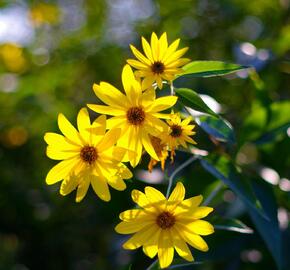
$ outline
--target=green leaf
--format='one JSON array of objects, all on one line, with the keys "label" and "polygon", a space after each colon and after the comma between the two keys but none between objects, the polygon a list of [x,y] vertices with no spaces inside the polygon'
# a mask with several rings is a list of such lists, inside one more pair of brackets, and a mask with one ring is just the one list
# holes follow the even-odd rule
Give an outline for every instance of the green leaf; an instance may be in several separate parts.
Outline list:
[{"label": "green leaf", "polygon": [[264,218],[268,218],[263,210],[259,201],[255,196],[251,184],[242,178],[240,174],[230,160],[222,156],[218,156],[212,155],[213,156],[208,156],[204,158],[199,159],[202,167],[214,176],[223,181],[231,190],[235,192],[238,197],[244,202],[246,206],[253,210],[253,211]]},{"label": "green leaf", "polygon": [[207,133],[212,136],[219,141],[231,143],[229,144],[235,144],[236,140],[234,132],[232,127],[230,123],[224,119],[220,117],[218,118],[210,116],[201,116],[195,118],[195,122]]},{"label": "green leaf", "polygon": [[215,117],[218,117],[218,115],[209,108],[201,98],[194,90],[186,88],[176,88],[175,91],[176,95],[179,97],[179,101],[184,105],[200,112],[206,113]]},{"label": "green leaf", "polygon": [[252,234],[253,232],[253,230],[239,220],[235,219],[229,219],[215,218],[211,223],[213,224],[216,230],[223,230],[232,231],[245,234]]},{"label": "green leaf", "polygon": [[281,234],[277,217],[277,208],[276,201],[274,196],[273,191],[270,185],[260,179],[255,179],[255,182],[253,179],[253,185],[254,191],[269,219],[266,219],[257,214],[258,213],[249,207],[249,212],[252,219],[257,229],[265,242],[275,261],[279,269],[283,269],[282,252]]},{"label": "green leaf", "polygon": [[183,69],[183,73],[182,73],[178,76],[179,78],[183,76],[198,77],[206,77],[219,76],[228,74],[244,69],[249,68],[249,66],[242,66],[237,64],[227,63],[219,61],[194,61],[190,63],[189,63],[182,68]]}]

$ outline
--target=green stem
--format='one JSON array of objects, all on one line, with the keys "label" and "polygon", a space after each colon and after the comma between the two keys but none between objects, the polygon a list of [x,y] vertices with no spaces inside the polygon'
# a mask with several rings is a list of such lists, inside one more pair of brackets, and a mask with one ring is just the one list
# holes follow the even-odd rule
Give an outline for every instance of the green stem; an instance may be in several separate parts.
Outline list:
[{"label": "green stem", "polygon": [[146,269],[146,270],[150,270],[151,269],[157,264],[158,260],[157,259],[147,268]]},{"label": "green stem", "polygon": [[205,200],[203,204],[204,206],[205,204],[205,206],[209,204],[219,192],[222,188],[223,187],[223,183],[221,181],[209,195]]},{"label": "green stem", "polygon": [[198,160],[198,156],[191,156],[190,158],[178,167],[176,169],[171,175],[169,178],[167,191],[166,196],[166,198],[168,198],[171,190],[174,178],[178,173],[192,162],[196,160],[197,158]]}]

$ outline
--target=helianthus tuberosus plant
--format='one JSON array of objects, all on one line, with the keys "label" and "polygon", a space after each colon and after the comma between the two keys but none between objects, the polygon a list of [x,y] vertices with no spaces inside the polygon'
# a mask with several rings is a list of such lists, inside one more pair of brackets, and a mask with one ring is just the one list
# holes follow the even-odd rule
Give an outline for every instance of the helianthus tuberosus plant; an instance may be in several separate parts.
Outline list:
[{"label": "helianthus tuberosus plant", "polygon": [[[199,150],[193,147],[197,141],[192,137],[196,131],[193,117],[190,114],[190,109],[196,110],[208,117],[224,123],[222,119],[207,106],[196,92],[190,89],[174,89],[174,81],[184,76],[209,76],[225,74],[244,68],[236,65],[223,67],[222,62],[215,63],[204,61],[200,69],[187,58],[182,58],[188,48],[178,49],[180,39],[168,45],[167,34],[163,33],[159,38],[152,32],[150,45],[142,36],[143,55],[135,46],[129,45],[136,59],[129,59],[121,74],[123,89],[119,90],[107,82],[102,82],[93,85],[94,93],[103,104],[88,104],[89,109],[101,115],[91,122],[88,109],[82,107],[77,116],[77,129],[69,122],[63,114],[59,114],[58,121],[59,128],[63,135],[47,132],[44,137],[47,144],[47,157],[60,161],[47,174],[46,181],[49,185],[62,181],[59,192],[64,196],[76,189],[76,201],[80,202],[85,196],[90,185],[100,199],[107,201],[111,199],[109,186],[117,190],[124,190],[126,186],[125,180],[134,177],[125,163],[129,162],[133,168],[142,163],[146,156],[150,158],[148,169],[151,173],[155,165],[160,161],[162,170],[166,172],[166,162],[170,152],[171,161],[167,166],[174,167],[174,157],[180,149],[192,157],[177,168],[169,177],[166,196],[155,188],[147,186],[144,193],[137,190],[132,190],[132,198],[138,208],[124,211],[120,215],[121,222],[114,229],[121,234],[134,234],[122,245],[126,249],[135,249],[142,247],[145,254],[151,258],[157,256],[161,268],[169,267],[174,261],[174,251],[185,260],[190,262],[194,261],[190,247],[204,252],[208,250],[208,246],[201,236],[211,235],[214,231],[214,227],[208,221],[200,220],[213,211],[213,207],[201,206],[202,199],[201,195],[185,199],[185,186],[179,181],[169,197],[175,175],[192,162],[202,157],[194,154]],[[198,122],[212,137],[210,123],[204,128],[199,117]],[[206,201],[207,205],[219,190],[215,190]],[[187,181],[198,181],[193,174]],[[135,179],[129,183],[133,187]]]}]

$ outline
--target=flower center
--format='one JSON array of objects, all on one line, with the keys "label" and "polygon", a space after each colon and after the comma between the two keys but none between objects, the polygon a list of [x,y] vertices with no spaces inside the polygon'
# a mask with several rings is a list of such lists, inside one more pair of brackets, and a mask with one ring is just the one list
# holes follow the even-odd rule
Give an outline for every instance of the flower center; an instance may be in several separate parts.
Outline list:
[{"label": "flower center", "polygon": [[182,130],[181,126],[177,125],[172,125],[171,127],[171,131],[170,135],[175,138],[178,137],[180,137],[182,134]]},{"label": "flower center", "polygon": [[158,61],[157,61],[153,63],[151,67],[152,72],[155,74],[162,74],[164,72],[165,68],[164,64],[162,62]]},{"label": "flower center", "polygon": [[86,146],[82,148],[80,154],[81,159],[85,162],[91,165],[98,157],[98,154],[96,148],[91,146]]},{"label": "flower center", "polygon": [[168,229],[172,227],[175,223],[175,217],[170,213],[166,211],[159,214],[159,215],[156,220],[157,225],[162,229]]},{"label": "flower center", "polygon": [[130,124],[135,125],[140,125],[144,122],[145,118],[145,113],[142,107],[131,107],[127,112],[127,119]]}]

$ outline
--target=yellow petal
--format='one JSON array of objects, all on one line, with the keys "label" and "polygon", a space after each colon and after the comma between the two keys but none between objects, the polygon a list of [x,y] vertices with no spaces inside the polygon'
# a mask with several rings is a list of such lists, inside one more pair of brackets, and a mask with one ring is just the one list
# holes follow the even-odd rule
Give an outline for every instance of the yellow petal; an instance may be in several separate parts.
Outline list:
[{"label": "yellow petal", "polygon": [[80,151],[79,149],[75,151],[61,151],[57,148],[55,148],[51,146],[47,146],[46,153],[49,158],[56,160],[61,160],[68,159],[76,157],[78,157],[80,153]]},{"label": "yellow petal", "polygon": [[159,161],[159,158],[155,151],[155,150],[148,135],[146,131],[143,131],[142,134],[142,143],[147,153],[153,158],[158,161]]},{"label": "yellow petal", "polygon": [[145,64],[149,66],[151,65],[150,61],[139,51],[132,45],[130,45],[130,47],[133,53],[138,60]]},{"label": "yellow petal", "polygon": [[73,158],[75,159],[64,160],[60,162],[51,169],[48,173],[46,177],[46,183],[49,185],[53,184],[69,176],[73,169],[80,161],[78,158]]},{"label": "yellow petal", "polygon": [[188,246],[184,240],[182,238],[177,230],[173,227],[172,229],[171,227],[171,235],[173,244],[175,249],[179,256],[180,256],[186,260],[192,262],[194,259],[190,250]]},{"label": "yellow petal", "polygon": [[188,232],[184,226],[180,226],[180,224],[175,224],[176,228],[179,232],[182,237],[188,244],[197,249],[204,252],[208,251],[208,246],[204,240],[199,235],[192,233]]},{"label": "yellow petal", "polygon": [[152,234],[146,241],[143,245],[143,251],[147,256],[151,258],[155,257],[158,252],[158,246],[159,236],[161,232],[161,229],[156,226],[153,226],[156,228],[154,232]]},{"label": "yellow petal", "polygon": [[197,208],[201,202],[203,198],[202,195],[197,195],[199,196],[192,197],[188,199],[185,200],[176,207],[175,212],[176,215],[180,215],[181,214],[189,211],[189,210]]},{"label": "yellow petal", "polygon": [[162,207],[162,202],[163,204],[166,200],[165,196],[159,191],[153,187],[147,186],[146,188],[145,186],[145,191],[146,197],[147,197],[149,202],[153,204],[158,204],[158,207]]},{"label": "yellow petal", "polygon": [[178,182],[176,186],[172,192],[168,200],[167,210],[172,211],[179,203],[183,201],[185,194],[185,189],[182,183],[180,182]]},{"label": "yellow petal", "polygon": [[174,250],[170,234],[170,232],[165,230],[162,230],[159,237],[158,252],[158,257],[160,266],[162,269],[167,267],[172,263],[174,255]]},{"label": "yellow petal", "polygon": [[152,216],[146,212],[142,209],[130,209],[132,210],[127,210],[119,214],[119,218],[124,221],[133,221],[137,219],[139,220],[142,219],[142,220],[145,219],[149,220],[151,219],[153,220]]},{"label": "yellow petal", "polygon": [[159,44],[157,35],[153,32],[151,36],[151,42],[152,56],[154,61],[158,61],[159,59]]},{"label": "yellow petal", "polygon": [[148,238],[153,236],[156,232],[156,227],[158,226],[152,226],[152,224],[149,224],[136,233],[127,241],[123,244],[123,248],[126,249],[132,250],[138,248],[144,244],[147,240]]},{"label": "yellow petal", "polygon": [[90,184],[90,180],[89,177],[85,176],[84,177],[81,181],[79,185],[78,185],[76,198],[76,202],[78,202],[82,201],[86,194],[88,190]]},{"label": "yellow petal", "polygon": [[213,208],[204,206],[200,206],[202,207],[193,208],[186,212],[181,215],[180,217],[185,218],[196,219],[200,219],[205,217],[214,210]]},{"label": "yellow petal", "polygon": [[79,145],[83,145],[83,142],[79,134],[75,128],[73,126],[67,119],[63,114],[59,114],[58,119],[58,124],[59,128],[64,135],[66,137],[72,142],[77,144]]},{"label": "yellow petal", "polygon": [[137,69],[145,70],[149,70],[150,68],[149,66],[139,61],[132,59],[128,59],[127,62],[129,65]]},{"label": "yellow petal", "polygon": [[172,107],[177,101],[177,97],[175,96],[167,96],[165,97],[161,97],[156,99],[152,105],[150,109],[150,112],[154,112],[153,113],[162,111]]},{"label": "yellow petal", "polygon": [[[156,98],[156,90],[155,92],[154,88],[150,87],[149,89],[145,90],[142,94],[142,101],[141,105],[145,108],[145,111],[147,111],[155,100]],[[145,78],[144,80],[146,80]],[[151,84],[152,86],[152,83]]]},{"label": "yellow petal", "polygon": [[153,84],[155,80],[153,76],[148,76],[147,78],[146,76],[142,82],[142,89],[143,91],[151,87],[152,87]]},{"label": "yellow petal", "polygon": [[89,114],[87,109],[86,108],[82,108],[79,112],[77,118],[77,123],[78,129],[81,135],[85,142],[89,143],[90,141],[90,130],[91,124]]},{"label": "yellow petal", "polygon": [[100,152],[102,152],[109,149],[110,148],[116,143],[119,138],[121,133],[121,129],[111,129],[106,133],[104,137],[99,143],[97,146],[97,150]]},{"label": "yellow petal", "polygon": [[137,105],[136,102],[140,97],[141,95],[141,85],[136,80],[133,72],[130,66],[129,65],[125,65],[122,72],[122,81],[124,88],[125,91],[128,98],[131,102],[132,104]]},{"label": "yellow petal", "polygon": [[185,228],[190,232],[201,235],[208,235],[214,233],[214,228],[209,222],[202,220],[194,220],[196,221],[192,221],[188,223],[186,223],[182,222],[183,225],[187,227]]},{"label": "yellow petal", "polygon": [[179,45],[180,39],[178,39],[174,41],[168,48],[166,53],[163,58],[164,63],[174,52],[175,52]]},{"label": "yellow petal", "polygon": [[103,114],[116,116],[125,115],[125,111],[121,109],[115,107],[102,105],[91,104],[87,104],[88,107],[92,110],[98,113]]},{"label": "yellow petal", "polygon": [[56,133],[48,132],[44,134],[44,139],[48,145],[49,145],[60,150],[61,151],[78,151],[80,148],[80,146],[70,141],[62,135]]},{"label": "yellow petal", "polygon": [[126,184],[120,176],[116,175],[114,176],[113,176],[107,179],[109,185],[113,188],[117,190],[122,191],[126,189]]},{"label": "yellow petal", "polygon": [[165,55],[168,48],[167,35],[165,31],[161,36],[159,40],[159,44],[160,52],[159,59],[162,60]]},{"label": "yellow petal", "polygon": [[105,82],[101,82],[100,85],[95,84],[93,85],[93,89],[97,97],[104,103],[110,106],[118,108],[122,108],[128,104],[128,102],[126,96],[120,91],[116,88],[110,84]]},{"label": "yellow petal", "polygon": [[64,179],[61,184],[60,190],[60,194],[63,196],[65,196],[70,193],[76,188],[79,183],[79,177],[75,175],[73,175],[66,178]]},{"label": "yellow petal", "polygon": [[131,195],[133,201],[141,207],[143,207],[143,208],[149,205],[150,203],[148,199],[144,193],[138,190],[132,190]]},{"label": "yellow petal", "polygon": [[142,44],[143,50],[147,58],[153,63],[154,61],[152,55],[151,47],[150,46],[146,39],[143,36],[142,39]]},{"label": "yellow petal", "polygon": [[181,57],[187,52],[188,48],[186,47],[187,48],[183,48],[179,50],[178,50],[172,54],[172,55],[168,57],[165,63],[166,66],[175,61],[179,58]]},{"label": "yellow petal", "polygon": [[91,183],[94,191],[99,198],[106,202],[110,201],[111,197],[108,185],[106,181],[103,177],[92,176]]},{"label": "yellow petal", "polygon": [[115,228],[116,232],[120,233],[121,234],[129,234],[137,232],[141,230],[145,227],[149,225],[154,223],[151,221],[141,221],[143,222],[133,220],[131,221],[123,221],[118,224]]}]

